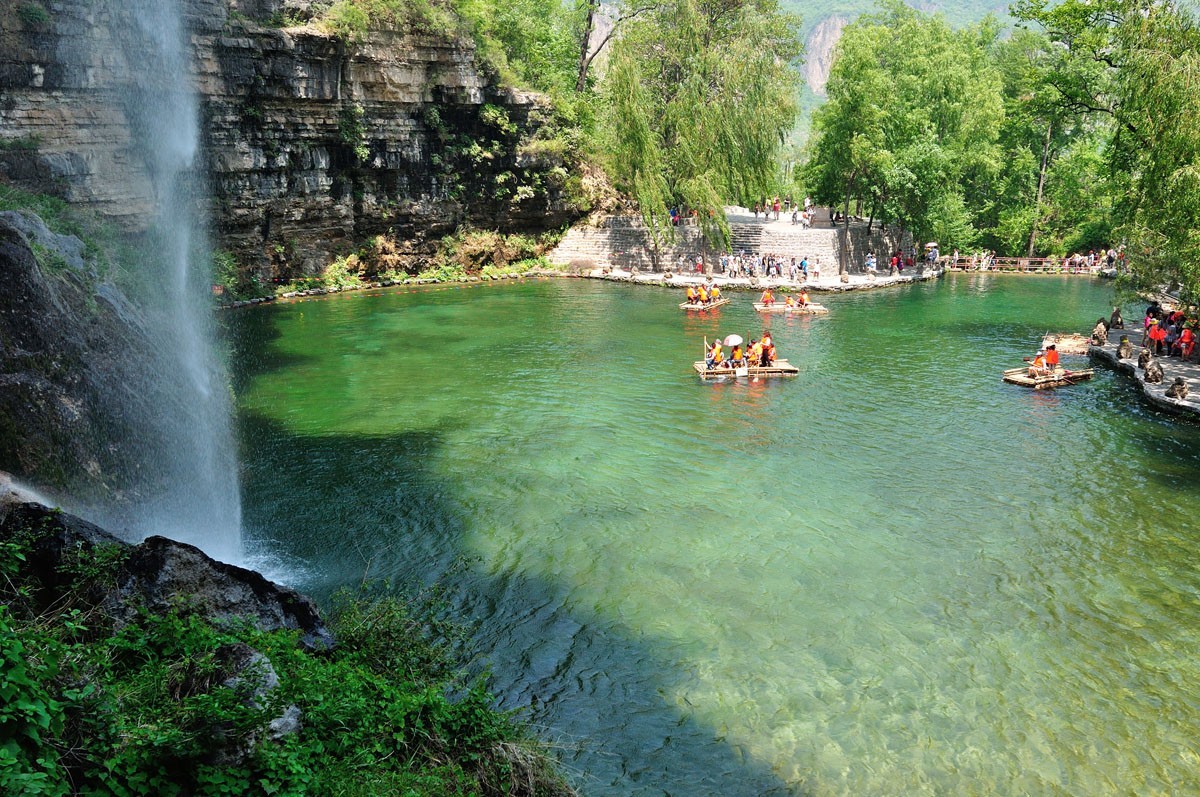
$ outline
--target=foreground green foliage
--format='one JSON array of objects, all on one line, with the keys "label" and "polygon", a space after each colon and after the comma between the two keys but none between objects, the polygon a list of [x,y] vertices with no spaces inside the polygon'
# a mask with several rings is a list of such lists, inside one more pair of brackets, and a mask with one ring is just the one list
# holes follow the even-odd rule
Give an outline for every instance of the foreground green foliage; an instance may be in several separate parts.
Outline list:
[{"label": "foreground green foliage", "polygon": [[[551,771],[546,757],[508,714],[496,710],[482,680],[464,678],[449,653],[463,638],[462,628],[446,620],[437,593],[405,598],[387,589],[338,595],[327,620],[340,645],[324,655],[305,652],[291,633],[264,633],[249,627],[219,627],[187,611],[185,600],[167,616],[144,614],[119,628],[93,608],[95,599],[106,592],[126,549],[118,545],[63,568],[54,579],[72,584],[66,594],[46,605],[47,584],[20,580],[35,529],[28,529],[23,538],[0,545],[0,793],[28,795],[408,794],[423,795],[571,794]],[[297,732],[274,739],[267,725],[290,705],[300,708],[303,724]],[[230,660],[242,649],[263,653],[265,662],[231,681]],[[268,660],[279,678],[277,689],[258,688]]]}]

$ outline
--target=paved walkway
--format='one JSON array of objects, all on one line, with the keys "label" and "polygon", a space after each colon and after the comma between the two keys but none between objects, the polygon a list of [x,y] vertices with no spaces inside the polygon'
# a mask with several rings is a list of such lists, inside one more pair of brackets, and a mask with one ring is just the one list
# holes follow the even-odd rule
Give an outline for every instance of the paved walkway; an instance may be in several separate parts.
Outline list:
[{"label": "paved walkway", "polygon": [[[1200,362],[1184,361],[1177,357],[1164,357],[1156,358],[1163,368],[1164,378],[1161,384],[1148,384],[1144,382],[1143,374],[1137,367],[1137,358],[1143,334],[1141,327],[1130,327],[1126,329],[1111,329],[1108,334],[1108,342],[1102,346],[1091,345],[1088,353],[1130,375],[1140,385],[1147,400],[1158,408],[1177,414],[1200,418]],[[1184,377],[1188,382],[1190,391],[1188,397],[1182,400],[1167,397],[1164,393],[1177,377]],[[1122,335],[1128,335],[1134,346],[1134,357],[1127,359],[1118,359],[1116,352]]]},{"label": "paved walkway", "polygon": [[[816,274],[810,272],[809,280],[792,280],[786,277],[728,277],[717,273],[710,275],[689,273],[637,272],[608,268],[596,268],[579,275],[590,278],[681,288],[713,282],[723,289],[762,290],[767,287],[797,290],[802,287],[815,292],[842,292],[907,284],[935,279],[945,272],[941,269],[908,269],[904,274],[895,276],[885,275],[874,276],[862,274],[838,275],[836,268]],[[846,281],[842,282],[842,276],[848,277]]]}]

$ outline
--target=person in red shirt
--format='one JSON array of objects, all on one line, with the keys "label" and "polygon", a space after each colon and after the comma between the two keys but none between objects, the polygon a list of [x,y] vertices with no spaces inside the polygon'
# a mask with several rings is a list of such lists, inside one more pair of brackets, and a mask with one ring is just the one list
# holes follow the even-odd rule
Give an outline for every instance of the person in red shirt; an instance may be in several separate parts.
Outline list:
[{"label": "person in red shirt", "polygon": [[1046,347],[1045,357],[1046,365],[1049,370],[1053,370],[1059,366],[1059,354],[1056,349],[1055,345],[1052,344]]}]

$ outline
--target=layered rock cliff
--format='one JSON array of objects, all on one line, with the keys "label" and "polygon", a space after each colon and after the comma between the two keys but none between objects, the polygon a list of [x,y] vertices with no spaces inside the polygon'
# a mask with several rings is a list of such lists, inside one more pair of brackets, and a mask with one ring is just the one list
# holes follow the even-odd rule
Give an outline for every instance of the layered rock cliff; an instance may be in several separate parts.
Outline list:
[{"label": "layered rock cliff", "polygon": [[[266,22],[294,11],[284,0],[184,0],[203,127],[202,152],[195,169],[207,179],[212,195],[207,207],[215,243],[258,269],[261,278],[290,278],[314,270],[373,235],[392,231],[414,259],[432,251],[433,241],[463,224],[514,231],[538,231],[559,226],[574,217],[561,148],[553,141],[551,111],[539,95],[501,88],[477,66],[472,43],[427,33],[376,33],[357,43],[346,43],[312,27],[272,28]],[[155,204],[148,168],[133,145],[138,118],[120,103],[121,90],[148,82],[129,40],[140,24],[135,11],[119,0],[26,0],[15,13],[0,14],[0,177],[90,207],[134,232],[143,229]]]}]

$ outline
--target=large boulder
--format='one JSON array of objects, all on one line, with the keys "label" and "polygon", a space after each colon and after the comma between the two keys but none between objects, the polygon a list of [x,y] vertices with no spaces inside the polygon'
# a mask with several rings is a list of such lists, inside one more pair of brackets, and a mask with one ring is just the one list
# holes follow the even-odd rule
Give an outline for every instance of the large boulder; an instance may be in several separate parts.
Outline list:
[{"label": "large boulder", "polygon": [[[71,592],[77,595],[82,585],[89,592],[83,597],[118,626],[134,620],[142,610],[160,614],[173,609],[201,616],[217,624],[248,620],[265,631],[290,630],[300,632],[302,645],[315,651],[333,646],[333,639],[320,617],[315,603],[309,597],[270,581],[255,571],[216,561],[196,547],[157,536],[131,546],[93,524],[72,515],[35,503],[0,502],[0,540],[23,539],[30,548],[20,574],[21,581],[31,586],[31,598],[36,608],[50,606]],[[112,572],[101,578],[83,578],[80,562],[111,561]],[[111,555],[98,556],[104,547]]]}]

